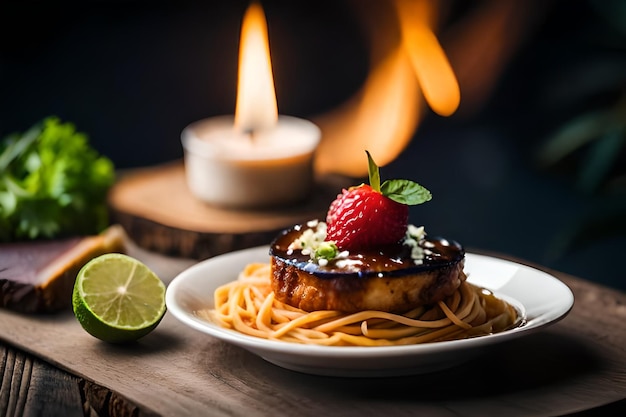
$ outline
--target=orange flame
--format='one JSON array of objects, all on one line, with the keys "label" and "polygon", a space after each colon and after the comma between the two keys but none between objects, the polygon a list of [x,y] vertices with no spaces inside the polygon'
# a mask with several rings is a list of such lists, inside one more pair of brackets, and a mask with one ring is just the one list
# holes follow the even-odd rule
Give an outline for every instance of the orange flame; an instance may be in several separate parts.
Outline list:
[{"label": "orange flame", "polygon": [[367,174],[367,165],[364,159],[364,150],[369,150],[379,165],[384,165],[392,161],[406,146],[410,140],[417,125],[421,109],[421,103],[416,99],[419,88],[407,56],[399,47],[374,69],[369,76],[360,94],[341,108],[316,120],[323,132],[323,138],[318,149],[315,168],[317,173],[337,173],[359,178]]},{"label": "orange flame", "polygon": [[266,20],[262,7],[256,2],[250,5],[245,14],[242,25],[239,59],[238,84],[235,117],[235,128],[242,132],[248,132],[272,127],[277,123],[278,112],[272,70]]},{"label": "orange flame", "polygon": [[460,104],[460,92],[458,83],[447,57],[434,33],[420,17],[424,14],[427,3],[423,1],[395,0],[403,39],[403,45],[409,56],[426,100],[433,111],[442,116],[448,116],[454,113]]},{"label": "orange flame", "polygon": [[393,47],[388,48],[386,55],[370,73],[361,91],[342,107],[316,120],[323,132],[323,138],[318,151],[315,167],[318,174],[335,173],[356,177],[367,176],[367,165],[364,161],[364,150],[368,149],[379,165],[384,165],[394,160],[406,147],[411,140],[424,113],[422,94],[431,108],[438,114],[447,116],[455,112],[460,103],[460,93],[458,83],[446,56],[432,30],[436,2],[425,0],[394,0],[397,17],[393,24],[399,25],[402,39]]}]

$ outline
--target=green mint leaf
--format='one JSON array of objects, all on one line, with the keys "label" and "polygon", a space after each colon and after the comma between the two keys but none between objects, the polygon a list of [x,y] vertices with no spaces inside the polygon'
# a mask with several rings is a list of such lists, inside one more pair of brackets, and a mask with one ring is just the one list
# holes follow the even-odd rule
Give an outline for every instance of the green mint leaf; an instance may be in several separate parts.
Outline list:
[{"label": "green mint leaf", "polygon": [[396,179],[385,181],[381,186],[380,179],[380,169],[373,159],[370,153],[366,150],[368,161],[368,172],[370,185],[373,190],[380,192],[385,196],[399,203],[409,205],[417,205],[431,200],[432,196],[429,190],[417,183],[409,180]]},{"label": "green mint leaf", "polygon": [[408,180],[394,179],[396,180],[387,180],[382,184],[381,189],[382,194],[391,199],[399,203],[409,205],[419,205],[432,199],[432,194],[426,188],[415,182]]},{"label": "green mint leaf", "polygon": [[369,182],[372,189],[379,192],[381,191],[380,179],[379,168],[373,159],[368,151],[366,149],[366,153],[368,158],[368,166]]}]

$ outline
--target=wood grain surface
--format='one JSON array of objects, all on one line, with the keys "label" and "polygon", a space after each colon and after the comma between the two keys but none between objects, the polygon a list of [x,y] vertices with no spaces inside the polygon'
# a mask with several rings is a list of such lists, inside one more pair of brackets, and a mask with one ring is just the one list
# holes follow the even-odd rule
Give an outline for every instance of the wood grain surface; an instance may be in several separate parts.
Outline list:
[{"label": "wood grain surface", "polygon": [[54,410],[55,415],[64,415],[69,417],[85,415],[77,378],[54,368],[28,354],[10,347],[2,346],[0,350],[0,416],[52,415],[49,411]]},{"label": "wood grain surface", "polygon": [[[39,415],[13,412],[27,409],[33,397],[41,395],[60,396],[69,402],[79,396],[86,411],[95,410],[99,400],[107,410],[105,415],[136,415],[189,416],[212,415],[246,416],[337,415],[343,416],[436,414],[440,416],[473,415],[500,415],[515,416],[571,414],[623,400],[626,395],[626,295],[564,274],[555,273],[575,292],[576,302],[570,314],[562,321],[542,331],[486,350],[480,357],[461,366],[433,374],[391,378],[338,378],[307,375],[279,368],[248,352],[190,329],[168,314],[154,332],[134,344],[118,346],[100,342],[83,331],[70,312],[46,316],[31,316],[0,310],[0,339],[15,349],[4,355],[1,406],[15,415]],[[131,247],[131,254],[145,261],[167,282],[194,261],[171,259]],[[46,376],[33,378],[33,364],[42,360],[85,382],[77,389],[71,382],[52,389],[45,387]],[[26,352],[40,359],[29,359],[20,352]],[[94,392],[103,388],[101,402]]]},{"label": "wood grain surface", "polygon": [[84,416],[93,417],[152,417],[157,415],[146,409],[141,409],[130,400],[95,383],[75,376],[59,369],[31,355],[12,347],[0,346],[0,417],[41,416],[78,417]]},{"label": "wood grain surface", "polygon": [[182,162],[177,161],[165,165],[133,170],[122,175],[110,192],[108,200],[113,222],[121,224],[130,236],[140,247],[169,255],[197,259],[204,259],[231,251],[267,244],[284,228],[313,219],[325,218],[329,204],[344,187],[360,183],[342,176],[326,176],[318,179],[314,190],[307,200],[298,205],[262,210],[235,210],[209,205],[195,198],[188,189]]}]

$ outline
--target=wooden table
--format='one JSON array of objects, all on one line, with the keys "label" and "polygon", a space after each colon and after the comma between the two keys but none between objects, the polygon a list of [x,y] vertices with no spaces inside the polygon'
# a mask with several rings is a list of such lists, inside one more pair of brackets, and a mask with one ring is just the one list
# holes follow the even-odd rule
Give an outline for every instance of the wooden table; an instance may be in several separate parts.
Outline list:
[{"label": "wooden table", "polygon": [[[70,312],[52,316],[37,317],[20,315],[0,310],[0,416],[198,416],[202,415],[265,416],[362,416],[394,415],[479,416],[626,415],[626,294],[566,274],[550,271],[572,289],[576,299],[574,308],[566,318],[540,332],[499,345],[478,358],[455,368],[433,374],[391,378],[337,378],[306,375],[276,367],[245,351],[189,329],[168,314],[156,331],[131,346],[111,346],[94,339],[82,330]],[[167,281],[194,262],[164,257],[136,248],[131,253],[147,262]]]}]

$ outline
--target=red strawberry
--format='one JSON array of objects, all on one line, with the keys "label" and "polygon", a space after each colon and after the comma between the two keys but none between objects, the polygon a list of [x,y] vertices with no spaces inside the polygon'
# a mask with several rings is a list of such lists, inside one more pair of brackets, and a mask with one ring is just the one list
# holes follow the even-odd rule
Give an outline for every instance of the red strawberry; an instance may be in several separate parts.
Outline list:
[{"label": "red strawberry", "polygon": [[340,250],[354,250],[396,243],[404,237],[408,223],[409,206],[396,202],[372,189],[369,185],[365,184],[345,190],[331,205],[327,215],[327,240],[335,241]]},{"label": "red strawberry", "polygon": [[327,241],[334,241],[340,250],[354,250],[388,245],[400,241],[405,235],[408,223],[409,210],[408,205],[420,204],[431,199],[431,195],[428,190],[416,183],[408,180],[389,180],[380,185],[379,169],[367,151],[368,156],[370,185],[364,184],[344,190],[330,205],[326,220],[327,226]]}]

